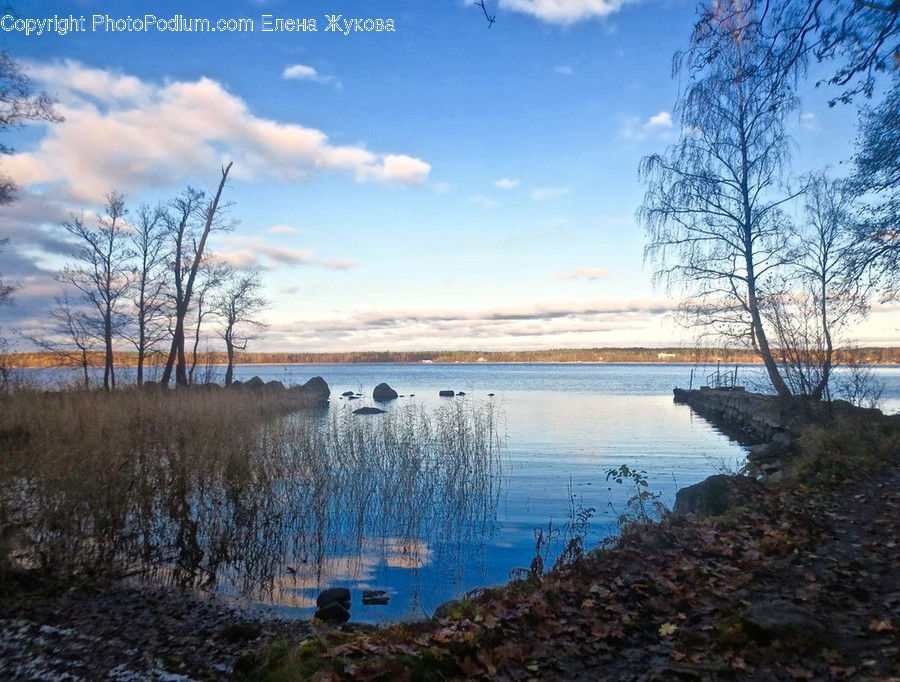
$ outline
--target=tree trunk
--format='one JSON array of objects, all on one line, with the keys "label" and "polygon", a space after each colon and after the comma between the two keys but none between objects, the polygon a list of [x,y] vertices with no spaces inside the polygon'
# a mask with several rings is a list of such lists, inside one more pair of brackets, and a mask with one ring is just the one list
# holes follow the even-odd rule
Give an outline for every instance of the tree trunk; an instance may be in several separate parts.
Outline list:
[{"label": "tree trunk", "polygon": [[175,370],[177,386],[188,386],[188,380],[186,369],[184,322],[190,302],[193,287],[205,247],[218,207],[219,202],[233,162],[229,163],[222,171],[222,176],[215,196],[207,212],[204,230],[195,252],[194,259],[185,288],[182,304],[176,312],[176,326],[171,349],[162,380],[163,384],[167,385],[170,379],[173,365],[177,363]]},{"label": "tree trunk", "polygon": [[225,386],[231,386],[233,382],[233,376],[234,356],[235,352],[234,345],[230,336],[230,330],[228,330],[225,337],[227,356],[227,367],[225,377]]}]

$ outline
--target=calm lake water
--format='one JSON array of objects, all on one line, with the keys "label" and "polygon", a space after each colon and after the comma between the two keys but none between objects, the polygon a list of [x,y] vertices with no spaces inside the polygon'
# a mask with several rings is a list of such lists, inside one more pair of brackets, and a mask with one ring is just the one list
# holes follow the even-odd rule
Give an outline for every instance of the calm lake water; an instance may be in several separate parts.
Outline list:
[{"label": "calm lake water", "polygon": [[[436,501],[416,511],[433,521],[418,526],[414,537],[390,531],[390,517],[374,524],[361,517],[374,512],[363,503],[351,509],[333,505],[318,527],[330,529],[315,556],[295,547],[284,555],[283,569],[264,585],[244,591],[243,597],[284,615],[311,616],[319,589],[345,585],[353,591],[352,617],[356,622],[395,620],[430,615],[437,605],[475,588],[505,583],[516,569],[528,568],[534,555],[537,528],[551,541],[544,549],[550,564],[564,542],[567,524],[587,521],[587,548],[616,532],[616,517],[635,490],[606,480],[606,470],[623,465],[646,472],[650,491],[658,492],[666,506],[673,504],[676,491],[725,468],[736,471],[743,463],[747,450],[671,399],[673,386],[688,387],[692,368],[684,365],[549,364],[472,364],[243,366],[236,368],[236,379],[245,380],[257,375],[267,381],[276,379],[288,384],[301,384],[313,376],[322,376],[332,389],[331,413],[345,414],[349,409],[372,404],[372,389],[380,382],[388,382],[402,397],[384,407],[396,412],[413,403],[431,412],[453,400],[494,407],[504,438],[498,466],[484,475],[492,480],[471,489],[483,491],[474,499],[454,503],[453,518],[439,519],[449,512]],[[887,412],[900,409],[900,368],[878,368],[876,372],[885,385],[883,406]],[[361,518],[357,528],[381,529],[354,542],[341,541],[351,513]],[[386,590],[392,597],[388,606],[363,606],[360,598],[362,589]],[[740,367],[739,381],[752,383],[759,378],[759,367]],[[226,575],[221,588],[236,594],[241,576]],[[439,390],[465,392],[466,397],[439,398]],[[350,390],[364,396],[349,403],[340,395]],[[693,380],[696,387],[708,371],[697,367]],[[375,415],[356,419],[380,419]]]}]

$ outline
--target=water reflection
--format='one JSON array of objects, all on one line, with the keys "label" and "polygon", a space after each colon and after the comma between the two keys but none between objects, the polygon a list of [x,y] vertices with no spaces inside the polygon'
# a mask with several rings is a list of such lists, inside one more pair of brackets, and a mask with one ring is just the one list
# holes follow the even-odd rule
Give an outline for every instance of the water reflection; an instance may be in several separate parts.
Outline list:
[{"label": "water reflection", "polygon": [[502,475],[501,458],[503,443],[497,424],[497,408],[491,401],[455,400],[430,410],[414,402],[396,406],[385,415],[353,416],[349,405],[324,414],[297,413],[262,428],[258,448],[250,453],[240,474],[198,485],[193,503],[196,521],[182,523],[174,538],[178,547],[185,532],[206,560],[194,566],[180,554],[181,573],[192,568],[196,577],[216,575],[220,589],[240,593],[266,603],[308,609],[313,605],[316,591],[325,586],[345,585],[358,589],[376,587],[396,592],[399,584],[409,592],[392,611],[396,616],[417,605],[408,598],[419,593],[421,572],[448,571],[472,560],[472,548],[481,547],[494,531]]}]

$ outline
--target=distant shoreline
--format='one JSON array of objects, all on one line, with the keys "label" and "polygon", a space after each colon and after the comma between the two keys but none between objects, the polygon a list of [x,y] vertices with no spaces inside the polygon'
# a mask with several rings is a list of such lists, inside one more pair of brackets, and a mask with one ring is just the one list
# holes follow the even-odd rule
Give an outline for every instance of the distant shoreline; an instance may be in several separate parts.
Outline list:
[{"label": "distant shoreline", "polygon": [[[242,352],[235,355],[235,366],[371,365],[445,365],[462,364],[466,365],[529,364],[554,365],[575,364],[696,365],[761,365],[759,357],[753,351],[718,348],[661,348],[632,347],[616,348],[552,349],[521,351],[381,351],[304,353],[300,352]],[[0,356],[0,368],[15,369],[32,369],[82,366],[80,357],[46,353],[11,353]],[[837,364],[860,364],[872,366],[900,366],[900,347],[869,347],[837,352]],[[206,353],[198,355],[197,368],[226,366],[225,353]],[[114,362],[120,368],[135,368],[138,361],[135,352],[115,353]],[[104,356],[100,352],[89,354],[89,366],[104,366]],[[148,370],[164,366],[164,359],[158,354],[144,364]]]}]

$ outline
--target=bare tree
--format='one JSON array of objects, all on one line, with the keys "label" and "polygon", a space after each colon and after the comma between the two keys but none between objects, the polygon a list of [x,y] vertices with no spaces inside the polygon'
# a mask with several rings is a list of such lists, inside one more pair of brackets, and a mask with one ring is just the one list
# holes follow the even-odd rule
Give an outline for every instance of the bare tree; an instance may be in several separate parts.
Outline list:
[{"label": "bare tree", "polygon": [[648,234],[645,258],[656,265],[654,279],[683,294],[682,321],[691,326],[703,326],[720,336],[743,340],[759,353],[775,391],[782,396],[791,395],[771,347],[763,313],[769,282],[777,281],[779,270],[793,260],[782,206],[797,195],[783,188],[788,155],[788,140],[784,126],[785,117],[797,107],[791,47],[784,36],[767,35],[750,2],[718,3],[697,22],[688,52],[676,56],[674,74],[688,73],[690,80],[674,111],[683,131],[680,140],[665,153],[643,158],[639,172],[648,189],[637,216]]},{"label": "bare tree", "polygon": [[856,195],[866,200],[866,210],[859,224],[858,237],[864,247],[865,261],[870,267],[870,271],[882,287],[885,299],[896,299],[900,290],[900,197],[900,62],[890,89],[880,107],[864,109],[860,118],[860,127],[851,186]]},{"label": "bare tree", "polygon": [[215,301],[215,308],[222,321],[221,335],[225,342],[228,363],[225,378],[225,385],[230,386],[233,381],[234,356],[236,350],[245,350],[249,340],[256,338],[256,334],[265,329],[267,325],[258,319],[259,314],[270,305],[262,293],[262,285],[259,269],[241,273],[232,270],[228,275]]},{"label": "bare tree", "polygon": [[207,252],[201,262],[194,290],[194,302],[188,316],[193,316],[194,326],[190,365],[188,373],[188,383],[193,385],[195,372],[198,362],[202,327],[205,320],[211,315],[215,313],[214,304],[210,300],[214,298],[217,289],[222,286],[232,270],[229,266],[221,262],[214,254]]},{"label": "bare tree", "polygon": [[115,389],[115,374],[113,349],[114,339],[124,323],[121,305],[132,280],[132,252],[128,246],[125,218],[127,212],[124,195],[114,192],[108,195],[104,211],[96,220],[96,227],[91,227],[86,224],[83,217],[73,217],[71,221],[64,223],[64,227],[77,241],[75,256],[76,263],[65,266],[58,276],[59,280],[72,286],[80,292],[82,298],[95,313],[93,320],[94,333],[101,340],[105,351],[104,390]]},{"label": "bare tree", "polygon": [[138,208],[130,239],[135,261],[133,285],[131,291],[132,320],[122,335],[134,346],[137,353],[137,386],[143,385],[145,363],[148,356],[168,334],[166,288],[168,283],[166,275],[167,258],[164,210],[161,206],[154,207],[144,204]]},{"label": "bare tree", "polygon": [[189,188],[176,202],[175,209],[179,212],[172,220],[172,229],[175,241],[174,270],[176,285],[176,301],[175,320],[172,343],[167,362],[161,381],[165,385],[169,384],[174,366],[177,386],[186,386],[188,382],[185,348],[185,320],[191,301],[194,286],[208,237],[219,217],[220,201],[232,163],[222,168],[220,183],[213,199],[202,211],[204,219],[202,232],[193,249],[193,258],[190,262],[190,267],[185,270],[182,267],[189,252],[187,240],[192,221],[197,217],[203,197],[203,193]]},{"label": "bare tree", "polygon": [[25,335],[25,339],[38,348],[50,353],[60,359],[62,365],[67,366],[78,367],[82,370],[83,386],[86,390],[90,388],[90,375],[89,370],[93,365],[92,359],[99,347],[96,331],[96,322],[88,311],[69,300],[68,289],[64,289],[62,297],[55,298],[55,306],[47,313],[53,324],[39,334]]},{"label": "bare tree", "polygon": [[[63,119],[54,109],[55,100],[45,93],[36,93],[32,81],[24,73],[21,66],[8,51],[2,50],[0,54],[0,131],[21,127],[26,121],[44,120],[51,122],[59,122]],[[0,174],[0,206],[14,200],[16,188],[12,180]],[[12,153],[13,149],[0,142],[0,156]]]}]

